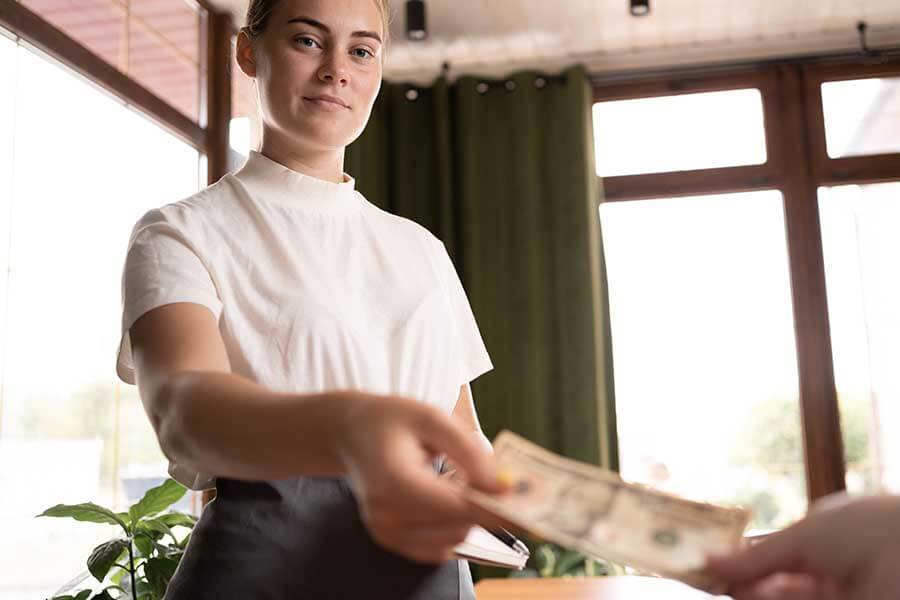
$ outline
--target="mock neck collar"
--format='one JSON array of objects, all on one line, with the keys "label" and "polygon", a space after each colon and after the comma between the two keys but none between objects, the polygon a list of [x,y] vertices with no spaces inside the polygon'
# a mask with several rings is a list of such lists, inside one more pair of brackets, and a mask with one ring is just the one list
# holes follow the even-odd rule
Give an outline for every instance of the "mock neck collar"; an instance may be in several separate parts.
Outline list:
[{"label": "mock neck collar", "polygon": [[344,172],[344,182],[336,183],[309,176],[293,170],[255,151],[251,150],[246,162],[234,175],[241,182],[254,199],[286,205],[295,208],[314,212],[343,213],[356,210],[362,205],[355,190],[355,180]]}]

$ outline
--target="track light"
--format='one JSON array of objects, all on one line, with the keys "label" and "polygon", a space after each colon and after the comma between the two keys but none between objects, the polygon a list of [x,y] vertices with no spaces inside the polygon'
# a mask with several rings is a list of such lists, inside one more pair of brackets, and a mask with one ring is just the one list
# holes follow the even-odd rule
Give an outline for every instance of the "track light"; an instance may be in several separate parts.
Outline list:
[{"label": "track light", "polygon": [[633,16],[643,16],[648,15],[650,11],[650,7],[649,0],[630,0],[630,11]]},{"label": "track light", "polygon": [[407,36],[410,40],[417,41],[424,40],[427,36],[425,7],[424,0],[407,0],[406,5]]}]

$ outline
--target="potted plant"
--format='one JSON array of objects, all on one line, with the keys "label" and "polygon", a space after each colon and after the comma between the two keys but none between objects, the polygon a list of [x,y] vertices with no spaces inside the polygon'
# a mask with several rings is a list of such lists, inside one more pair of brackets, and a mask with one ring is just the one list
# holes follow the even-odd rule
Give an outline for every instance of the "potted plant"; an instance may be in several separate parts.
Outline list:
[{"label": "potted plant", "polygon": [[613,563],[588,557],[576,551],[565,549],[557,545],[545,542],[535,545],[532,564],[527,568],[520,571],[511,571],[508,576],[518,578],[549,577],[595,577],[625,574],[625,569]]},{"label": "potted plant", "polygon": [[[148,490],[141,499],[131,506],[128,511],[118,513],[93,503],[70,505],[59,504],[48,509],[36,517],[63,517],[88,522],[118,525],[123,534],[96,546],[87,559],[87,571],[74,578],[57,591],[51,600],[161,600],[182,556],[197,519],[193,515],[166,510],[185,495],[186,488],[172,479],[167,479],[161,484]],[[83,583],[92,576],[99,583],[89,587]],[[181,538],[176,534],[176,530],[188,530]]]}]

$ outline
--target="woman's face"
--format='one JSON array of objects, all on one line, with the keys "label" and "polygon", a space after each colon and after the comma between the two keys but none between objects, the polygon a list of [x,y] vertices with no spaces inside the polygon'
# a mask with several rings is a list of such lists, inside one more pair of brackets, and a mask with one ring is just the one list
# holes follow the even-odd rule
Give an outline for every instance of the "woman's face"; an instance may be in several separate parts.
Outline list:
[{"label": "woman's face", "polygon": [[276,5],[265,31],[256,41],[251,64],[246,64],[239,44],[238,54],[245,72],[256,78],[264,126],[311,149],[320,150],[343,148],[357,138],[365,127],[381,84],[382,68],[382,19],[374,0],[282,0]]}]

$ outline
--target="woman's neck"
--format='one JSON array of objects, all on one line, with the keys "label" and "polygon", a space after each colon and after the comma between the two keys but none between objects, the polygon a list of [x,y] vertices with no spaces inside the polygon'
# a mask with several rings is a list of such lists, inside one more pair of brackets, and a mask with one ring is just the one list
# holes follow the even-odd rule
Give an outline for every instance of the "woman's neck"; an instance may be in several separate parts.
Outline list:
[{"label": "woman's neck", "polygon": [[259,153],[279,163],[292,170],[311,177],[340,184],[344,182],[343,169],[344,153],[343,149],[334,150],[310,151],[294,144],[282,143],[277,137],[264,135]]}]

